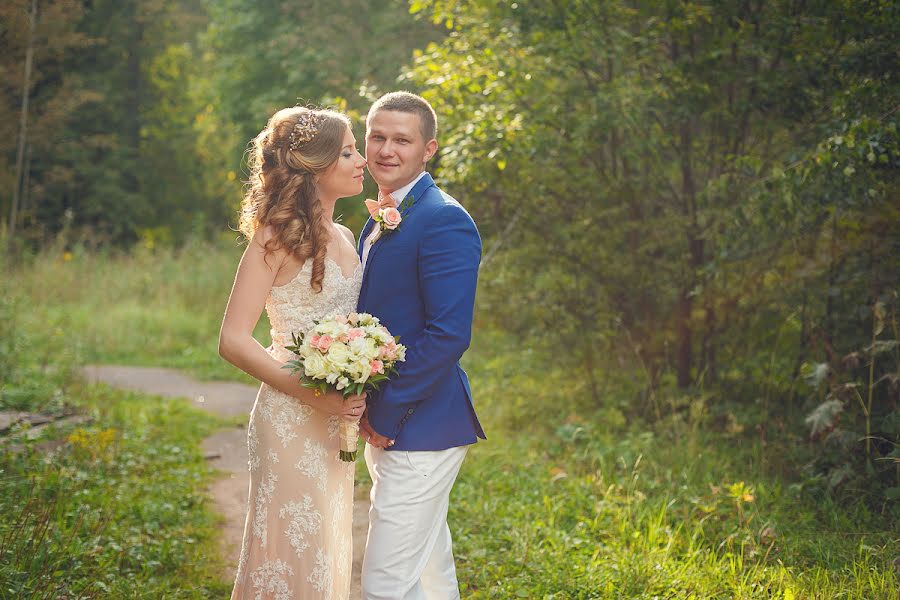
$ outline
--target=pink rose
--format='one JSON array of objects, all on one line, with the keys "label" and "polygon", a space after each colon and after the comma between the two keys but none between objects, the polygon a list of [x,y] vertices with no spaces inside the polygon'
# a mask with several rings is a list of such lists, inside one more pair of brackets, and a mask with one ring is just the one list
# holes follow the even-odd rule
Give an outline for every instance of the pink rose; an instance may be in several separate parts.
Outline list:
[{"label": "pink rose", "polygon": [[333,342],[333,340],[329,335],[324,335],[319,338],[318,343],[316,347],[322,351],[326,353],[328,349]]},{"label": "pink rose", "polygon": [[362,329],[358,328],[351,328],[348,332],[348,342],[361,337],[364,337],[365,333]]},{"label": "pink rose", "polygon": [[384,373],[384,366],[381,360],[372,360],[370,363],[371,375],[380,374]]},{"label": "pink rose", "polygon": [[380,356],[384,360],[394,360],[396,357],[396,353],[397,347],[394,341],[391,341],[380,348],[379,352]]},{"label": "pink rose", "polygon": [[380,209],[380,215],[382,219],[382,223],[385,229],[393,230],[398,227],[402,220],[400,212],[395,208]]}]

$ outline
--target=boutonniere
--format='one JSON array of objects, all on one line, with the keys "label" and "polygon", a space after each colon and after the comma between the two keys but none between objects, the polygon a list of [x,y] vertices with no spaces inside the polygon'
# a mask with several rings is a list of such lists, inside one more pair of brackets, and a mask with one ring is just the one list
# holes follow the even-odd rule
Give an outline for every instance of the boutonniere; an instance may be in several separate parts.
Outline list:
[{"label": "boutonniere", "polygon": [[365,204],[373,220],[377,223],[379,228],[378,232],[372,241],[376,240],[384,234],[394,231],[399,228],[402,221],[402,216],[401,211],[406,209],[414,203],[415,199],[412,195],[408,195],[400,204],[399,207],[395,207],[393,198],[389,195],[379,201],[366,199]]}]

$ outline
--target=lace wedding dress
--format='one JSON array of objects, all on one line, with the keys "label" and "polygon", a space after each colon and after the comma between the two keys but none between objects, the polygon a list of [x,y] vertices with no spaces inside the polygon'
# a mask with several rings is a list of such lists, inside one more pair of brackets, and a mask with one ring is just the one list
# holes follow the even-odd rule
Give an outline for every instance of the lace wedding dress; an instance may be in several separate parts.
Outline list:
[{"label": "lace wedding dress", "polygon": [[[323,599],[346,600],[349,595],[352,548],[351,536],[354,463],[339,461],[339,418],[321,412],[263,384],[251,414],[248,429],[250,484],[248,510],[232,599]],[[316,293],[310,287],[311,260],[307,261],[296,277],[287,284],[271,289],[265,306],[271,324],[272,344],[269,354],[285,363],[294,357],[284,346],[292,344],[291,332],[306,332],[316,320],[331,314],[347,314],[356,308],[362,277],[359,267],[347,278],[336,262],[327,257],[322,292]]]}]

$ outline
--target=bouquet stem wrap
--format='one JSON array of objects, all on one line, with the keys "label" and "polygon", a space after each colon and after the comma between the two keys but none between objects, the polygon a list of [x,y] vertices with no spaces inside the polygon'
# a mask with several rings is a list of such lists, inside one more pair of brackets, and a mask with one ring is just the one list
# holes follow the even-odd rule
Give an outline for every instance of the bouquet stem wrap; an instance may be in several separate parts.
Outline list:
[{"label": "bouquet stem wrap", "polygon": [[[395,366],[397,362],[404,361],[406,348],[381,324],[378,318],[366,313],[352,312],[348,315],[333,315],[316,322],[310,331],[300,334],[292,333],[293,345],[285,347],[298,357],[284,365],[298,375],[302,385],[316,390],[317,395],[335,390],[343,394],[344,398],[377,390],[380,384],[397,372]],[[341,461],[353,462],[357,456],[358,421],[351,422],[341,419],[339,429],[340,446],[339,455]]]},{"label": "bouquet stem wrap", "polygon": [[359,421],[351,422],[342,419],[339,429],[340,445],[339,459],[345,462],[354,462],[357,456],[357,442],[359,430]]}]

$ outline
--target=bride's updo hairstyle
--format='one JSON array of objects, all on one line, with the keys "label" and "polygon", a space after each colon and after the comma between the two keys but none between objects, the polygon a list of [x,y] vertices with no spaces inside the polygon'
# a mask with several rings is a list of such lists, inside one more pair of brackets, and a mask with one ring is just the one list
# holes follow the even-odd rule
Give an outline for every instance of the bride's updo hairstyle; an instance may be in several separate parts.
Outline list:
[{"label": "bride's updo hairstyle", "polygon": [[325,269],[325,260],[331,227],[324,215],[317,195],[316,178],[338,159],[346,130],[351,124],[344,114],[328,110],[317,110],[304,107],[292,107],[280,110],[271,117],[266,127],[250,143],[248,162],[251,171],[240,213],[240,231],[250,240],[258,229],[269,227],[272,234],[263,247],[267,257],[276,250],[283,249],[303,263],[312,258],[311,287],[317,292],[321,292]]}]

